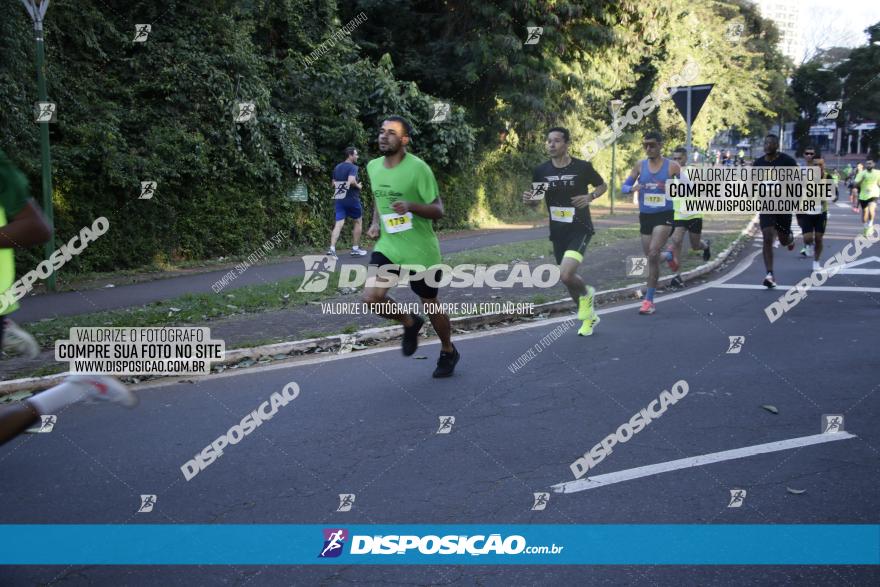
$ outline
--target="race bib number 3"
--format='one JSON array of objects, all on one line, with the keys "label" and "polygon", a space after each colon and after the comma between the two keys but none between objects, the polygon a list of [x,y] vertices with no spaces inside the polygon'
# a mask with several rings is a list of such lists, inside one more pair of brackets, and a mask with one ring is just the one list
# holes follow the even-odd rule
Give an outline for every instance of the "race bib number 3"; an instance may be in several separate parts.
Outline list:
[{"label": "race bib number 3", "polygon": [[392,213],[382,215],[382,220],[387,233],[397,233],[409,230],[413,228],[412,220],[413,216],[411,212],[407,212],[406,214],[402,215]]},{"label": "race bib number 3", "polygon": [[550,206],[550,210],[551,220],[559,222],[572,223],[575,215],[575,207],[560,207]]},{"label": "race bib number 3", "polygon": [[348,188],[348,181],[334,181],[334,192],[333,199],[343,199],[347,196]]}]

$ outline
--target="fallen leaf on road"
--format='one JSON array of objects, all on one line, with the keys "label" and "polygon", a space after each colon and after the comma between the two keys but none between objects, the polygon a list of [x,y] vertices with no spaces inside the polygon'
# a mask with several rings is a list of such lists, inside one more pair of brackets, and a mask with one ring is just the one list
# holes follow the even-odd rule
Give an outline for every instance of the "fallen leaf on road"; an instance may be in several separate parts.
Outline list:
[{"label": "fallen leaf on road", "polygon": [[425,356],[414,356],[413,359],[424,360],[428,358]]},{"label": "fallen leaf on road", "polygon": [[779,412],[777,408],[775,406],[771,405],[762,405],[761,407],[770,412],[774,414],[778,414]]},{"label": "fallen leaf on road", "polygon": [[802,494],[806,492],[806,490],[804,489],[794,489],[790,487],[787,487],[787,491],[790,493],[795,494]]}]

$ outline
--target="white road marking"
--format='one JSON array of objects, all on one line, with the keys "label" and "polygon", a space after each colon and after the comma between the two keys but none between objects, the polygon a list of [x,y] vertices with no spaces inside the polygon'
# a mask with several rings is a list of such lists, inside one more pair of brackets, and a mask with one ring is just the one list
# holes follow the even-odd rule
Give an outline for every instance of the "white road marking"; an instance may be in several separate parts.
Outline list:
[{"label": "white road marking", "polygon": [[[840,272],[841,274],[862,275],[880,275],[880,257],[874,256],[864,258],[842,265]],[[862,268],[864,269],[854,269],[854,267],[863,265],[873,263],[878,264],[878,268],[872,269]]]},{"label": "white road marking", "polygon": [[[874,293],[880,293],[880,288],[849,286],[833,286],[823,285],[820,287],[814,287],[810,289],[810,293],[822,291],[843,292]],[[767,290],[766,286],[755,284],[719,284],[711,286],[717,288],[728,289]],[[787,285],[777,284],[777,290],[781,289],[784,290],[796,287],[793,285]]]},{"label": "white road marking", "polygon": [[838,432],[801,437],[691,457],[644,466],[557,484],[550,488],[557,493],[572,493],[657,474],[757,455],[824,443],[855,438],[856,436],[847,432]]},{"label": "white road marking", "polygon": [[846,203],[841,203],[840,202],[836,203],[836,207],[850,209],[851,207],[851,205]]}]

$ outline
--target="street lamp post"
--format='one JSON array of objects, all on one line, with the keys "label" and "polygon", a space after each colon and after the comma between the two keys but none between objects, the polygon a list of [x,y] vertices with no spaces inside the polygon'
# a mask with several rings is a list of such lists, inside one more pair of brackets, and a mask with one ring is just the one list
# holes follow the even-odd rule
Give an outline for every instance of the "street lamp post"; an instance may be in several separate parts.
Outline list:
[{"label": "street lamp post", "polygon": [[[610,209],[610,215],[614,215],[614,197],[616,181],[616,140],[612,144],[612,153],[611,186],[609,195]],[[609,108],[612,118],[612,128],[617,128],[615,124],[618,115],[624,104],[623,100],[616,99],[609,102]]]},{"label": "street lamp post", "polygon": [[[42,204],[43,212],[50,226],[50,239],[45,245],[45,259],[49,259],[55,248],[54,237],[54,219],[52,195],[51,158],[49,143],[49,134],[48,121],[39,123],[40,127],[42,181]],[[37,77],[39,102],[48,102],[45,74],[45,57],[43,27],[43,18],[48,8],[49,0],[20,0],[33,20],[36,45]],[[47,286],[50,291],[55,291],[56,287],[55,275],[53,271],[47,281]]]}]

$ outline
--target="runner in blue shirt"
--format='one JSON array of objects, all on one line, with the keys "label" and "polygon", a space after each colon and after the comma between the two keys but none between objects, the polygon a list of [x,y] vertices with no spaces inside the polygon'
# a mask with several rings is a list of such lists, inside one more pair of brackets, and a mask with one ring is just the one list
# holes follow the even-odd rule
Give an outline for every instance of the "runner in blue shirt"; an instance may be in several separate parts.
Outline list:
[{"label": "runner in blue shirt", "polygon": [[[650,131],[644,135],[643,144],[647,158],[636,164],[622,186],[622,193],[638,192],[640,231],[643,250],[648,262],[648,272],[646,296],[639,310],[639,314],[648,315],[655,313],[654,297],[659,277],[661,252],[673,231],[674,219],[673,201],[666,196],[666,182],[670,179],[679,177],[681,170],[679,164],[661,156],[662,138],[660,132]],[[674,258],[671,251],[667,251],[665,255],[673,271],[678,271],[678,260]]]},{"label": "runner in blue shirt", "polygon": [[336,258],[336,244],[346,219],[351,217],[354,222],[353,233],[353,245],[350,255],[355,256],[364,256],[368,253],[359,247],[362,230],[362,209],[360,201],[360,191],[363,186],[358,180],[359,169],[356,164],[359,154],[355,147],[345,148],[346,160],[337,165],[332,173],[333,196],[335,204],[335,224],[331,234],[331,244],[326,254]]}]

